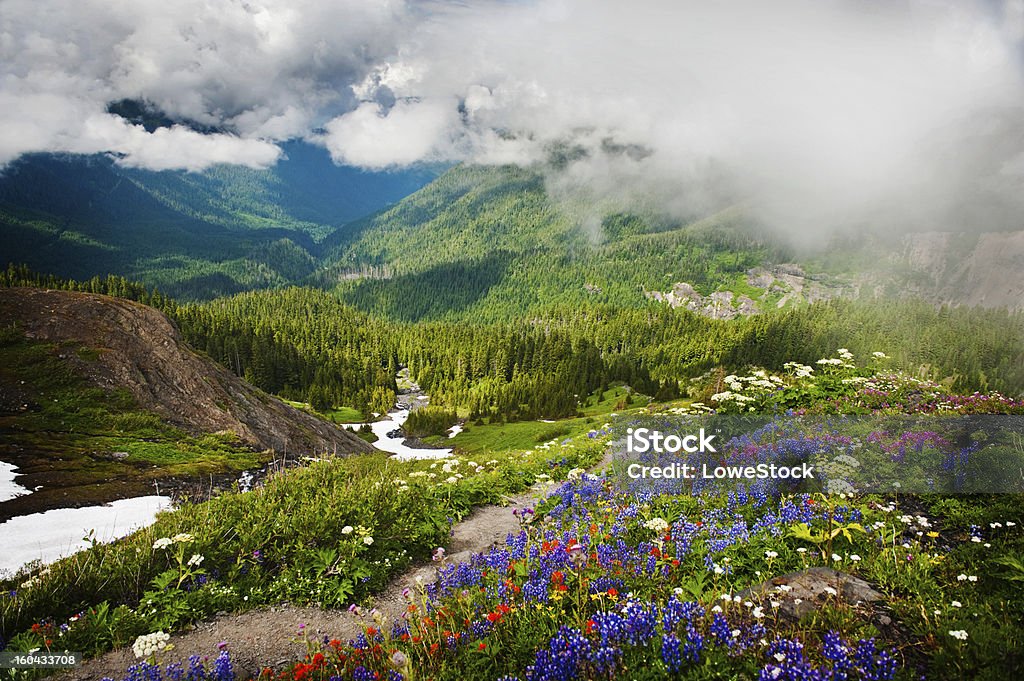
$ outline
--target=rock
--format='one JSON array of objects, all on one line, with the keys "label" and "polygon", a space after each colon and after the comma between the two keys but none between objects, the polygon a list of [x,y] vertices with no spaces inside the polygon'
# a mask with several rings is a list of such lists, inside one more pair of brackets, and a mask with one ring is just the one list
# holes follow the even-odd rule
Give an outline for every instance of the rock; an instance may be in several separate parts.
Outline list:
[{"label": "rock", "polygon": [[[781,602],[779,609],[781,614],[796,621],[830,602],[838,602],[853,606],[884,600],[884,595],[874,589],[865,581],[855,576],[825,567],[815,567],[773,578],[759,585],[750,588],[738,594],[742,599],[769,598]],[[835,590],[835,594],[830,593],[827,589]]]},{"label": "rock", "polygon": [[[171,320],[158,310],[134,302],[93,294],[25,288],[0,289],[0,325],[19,324],[26,337],[56,343],[68,343],[100,351],[96,359],[86,359],[70,352],[63,357],[69,368],[97,385],[116,386],[129,392],[139,408],[158,414],[169,423],[195,435],[227,430],[236,433],[243,443],[259,450],[312,451],[336,450],[343,454],[372,451],[372,447],[347,431],[268,396],[188,346]],[[42,319],[34,315],[39,309],[50,309],[54,315]]]}]

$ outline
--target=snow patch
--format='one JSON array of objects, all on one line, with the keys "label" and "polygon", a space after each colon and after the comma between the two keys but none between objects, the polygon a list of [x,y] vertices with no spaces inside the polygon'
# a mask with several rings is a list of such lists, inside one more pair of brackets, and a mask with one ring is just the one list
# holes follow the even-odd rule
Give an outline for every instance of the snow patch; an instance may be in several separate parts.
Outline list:
[{"label": "snow patch", "polygon": [[107,542],[127,535],[135,530],[153,523],[158,511],[170,508],[172,500],[168,497],[155,495],[115,501],[102,506],[58,509],[16,517],[0,524],[0,536],[4,537],[5,550],[0,555],[0,573],[6,571],[15,572],[26,563],[38,559],[48,563],[88,547],[91,543],[83,539],[93,530],[96,541]]},{"label": "snow patch", "polygon": [[30,490],[16,483],[15,481],[17,466],[6,462],[0,461],[0,502],[9,500],[19,496],[29,494],[34,490]]}]

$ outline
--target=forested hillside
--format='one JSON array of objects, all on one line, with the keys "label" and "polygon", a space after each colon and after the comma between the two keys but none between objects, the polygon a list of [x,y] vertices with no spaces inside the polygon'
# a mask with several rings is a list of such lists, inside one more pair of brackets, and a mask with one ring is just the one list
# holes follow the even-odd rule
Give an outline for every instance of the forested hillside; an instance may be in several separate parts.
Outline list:
[{"label": "forested hillside", "polygon": [[645,292],[668,287],[679,281],[688,282],[705,295],[723,287],[761,295],[744,281],[747,270],[766,261],[781,262],[792,256],[786,248],[755,228],[735,209],[692,222],[615,211],[613,207],[552,200],[539,173],[512,167],[491,168],[459,166],[389,210],[358,223],[337,236],[338,244],[324,257],[325,270],[311,281],[325,287],[337,287],[345,299],[358,307],[403,320],[440,319],[505,320],[557,304],[610,304],[637,307],[646,301]]},{"label": "forested hillside", "polygon": [[396,367],[409,365],[413,378],[432,396],[432,403],[466,411],[470,415],[504,419],[549,418],[571,416],[589,395],[618,381],[662,401],[686,395],[692,379],[716,370],[737,370],[752,365],[780,371],[787,362],[811,364],[842,347],[863,358],[884,348],[894,366],[926,380],[950,377],[950,388],[960,391],[999,390],[1016,395],[1024,392],[1024,314],[974,308],[942,308],[911,301],[882,305],[840,300],[729,321],[716,320],[649,302],[644,308],[626,309],[603,305],[561,306],[527,320],[485,324],[395,322],[359,311],[329,292],[305,288],[250,292],[204,304],[178,304],[118,278],[96,279],[81,284],[37,276],[23,269],[11,268],[0,277],[0,285],[39,285],[116,294],[159,305],[177,322],[185,339],[261,389],[326,409],[343,405],[382,413],[394,402]]},{"label": "forested hillside", "polygon": [[394,203],[430,180],[433,170],[386,173],[369,173],[334,165],[324,150],[300,143],[285,144],[286,158],[268,170],[253,170],[238,166],[217,166],[201,173],[141,170],[122,167],[106,156],[29,155],[5,168],[0,176],[0,220],[6,261],[26,263],[38,269],[77,278],[114,273],[140,281],[182,298],[211,298],[244,290],[298,282],[314,270],[320,249],[318,242],[350,221]]}]

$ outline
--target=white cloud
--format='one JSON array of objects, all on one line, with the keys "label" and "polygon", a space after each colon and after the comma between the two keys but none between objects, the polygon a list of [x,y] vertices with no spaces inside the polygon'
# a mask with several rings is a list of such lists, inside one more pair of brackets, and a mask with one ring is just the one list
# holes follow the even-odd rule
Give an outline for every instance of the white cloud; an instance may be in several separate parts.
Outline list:
[{"label": "white cloud", "polygon": [[[197,169],[218,161],[263,166],[277,159],[272,143],[297,136],[321,141],[337,161],[375,168],[438,160],[535,165],[557,144],[577,145],[585,153],[548,179],[553,192],[616,201],[639,201],[681,214],[699,213],[738,199],[749,200],[772,224],[806,233],[829,225],[886,220],[910,225],[1019,226],[1024,210],[1018,167],[1024,148],[1022,54],[1024,3],[1020,0],[852,0],[704,1],[537,0],[476,2],[359,0],[85,0],[70,4],[53,0],[5,0],[0,5],[0,165],[27,151],[114,151],[126,164]],[[148,133],[104,113],[107,103],[123,98],[144,98],[172,116],[234,132],[205,137],[183,128]]]}]

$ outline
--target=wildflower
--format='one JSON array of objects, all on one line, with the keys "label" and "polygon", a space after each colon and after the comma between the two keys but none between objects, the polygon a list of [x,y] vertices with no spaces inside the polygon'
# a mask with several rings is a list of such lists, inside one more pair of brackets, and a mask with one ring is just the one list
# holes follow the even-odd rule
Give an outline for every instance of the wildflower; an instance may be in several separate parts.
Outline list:
[{"label": "wildflower", "polygon": [[180,533],[175,535],[172,539],[173,542],[178,543],[187,543],[193,541],[194,539],[193,535],[186,533]]},{"label": "wildflower", "polygon": [[173,541],[169,538],[164,537],[156,540],[153,545],[153,549],[157,550],[166,548],[172,545]]},{"label": "wildflower", "polygon": [[777,558],[779,554],[778,553],[774,551],[769,550],[765,552],[766,558],[771,559]]},{"label": "wildflower", "polygon": [[193,554],[187,562],[187,565],[191,567],[197,567],[205,560],[204,556],[197,554]]},{"label": "wildflower", "polygon": [[345,535],[351,534],[354,530],[354,528],[350,525],[346,525],[346,526],[342,528],[341,532],[344,536]]},{"label": "wildflower", "polygon": [[161,630],[153,633],[139,636],[134,643],[132,647],[133,652],[137,658],[147,658],[159,652],[168,648],[168,642],[171,636]]},{"label": "wildflower", "polygon": [[367,536],[363,538],[363,543],[368,546],[372,545],[374,542],[374,540],[372,536]]},{"label": "wildflower", "polygon": [[442,547],[438,547],[433,551],[432,556],[432,560],[435,562],[439,562],[444,560],[446,553],[445,549]]},{"label": "wildflower", "polygon": [[962,603],[958,600],[954,600],[951,602],[951,606],[954,607],[958,608],[962,607]]},{"label": "wildflower", "polygon": [[964,630],[952,630],[948,633],[955,638],[961,641],[965,641],[968,637],[968,633]]},{"label": "wildflower", "polygon": [[851,561],[855,562],[859,562],[862,558],[857,554],[851,554],[849,557]]}]

